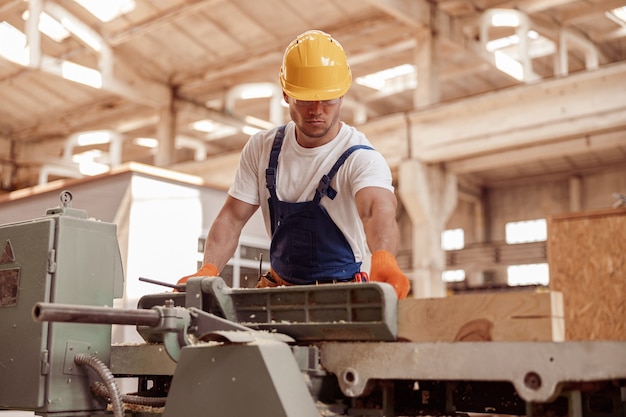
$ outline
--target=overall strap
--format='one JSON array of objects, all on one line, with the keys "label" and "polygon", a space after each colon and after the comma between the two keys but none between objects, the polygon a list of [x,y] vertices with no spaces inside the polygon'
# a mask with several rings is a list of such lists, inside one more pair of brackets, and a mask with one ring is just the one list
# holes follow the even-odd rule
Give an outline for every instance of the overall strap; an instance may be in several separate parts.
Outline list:
[{"label": "overall strap", "polygon": [[282,145],[285,135],[286,125],[282,125],[277,129],[276,133],[270,154],[269,162],[266,171],[266,187],[268,188],[270,195],[272,199],[277,199],[276,190],[276,173],[278,162],[278,157],[281,150]]},{"label": "overall strap", "polygon": [[354,151],[360,149],[375,150],[371,147],[366,145],[354,145],[347,149],[337,160],[329,172],[322,177],[316,190],[314,199],[313,201],[318,204],[324,195],[328,196],[331,200],[334,199],[337,193],[330,185],[332,180],[340,168]]}]

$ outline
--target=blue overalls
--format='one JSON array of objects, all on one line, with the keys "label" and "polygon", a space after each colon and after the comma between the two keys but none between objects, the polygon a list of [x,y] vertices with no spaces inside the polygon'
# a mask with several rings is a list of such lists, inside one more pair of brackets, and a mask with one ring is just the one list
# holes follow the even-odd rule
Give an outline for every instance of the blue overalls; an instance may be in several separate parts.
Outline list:
[{"label": "blue overalls", "polygon": [[336,162],[329,172],[322,176],[312,201],[292,203],[278,200],[276,189],[276,172],[278,160],[285,134],[285,126],[281,126],[277,130],[270,155],[268,167],[266,171],[266,185],[271,196],[268,200],[272,234],[270,250],[270,260],[272,268],[281,278],[294,285],[348,281],[352,281],[360,270],[361,262],[356,262],[353,251],[347,240],[319,202],[324,195],[333,200],[338,193],[329,185],[338,170],[352,153],[358,149],[374,149],[365,145],[355,145],[347,149]]}]

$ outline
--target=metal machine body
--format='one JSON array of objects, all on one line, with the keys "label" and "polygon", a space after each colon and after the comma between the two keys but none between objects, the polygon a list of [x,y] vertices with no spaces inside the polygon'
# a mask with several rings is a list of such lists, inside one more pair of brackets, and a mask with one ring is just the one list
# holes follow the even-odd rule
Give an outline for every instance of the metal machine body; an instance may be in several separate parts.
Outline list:
[{"label": "metal machine body", "polygon": [[305,383],[298,365],[287,343],[266,340],[262,342],[240,343],[221,343],[209,348],[197,345],[184,348],[174,376],[162,417],[196,416],[209,415],[230,417],[260,415],[281,417],[286,416],[315,417],[319,416],[315,403]]},{"label": "metal machine body", "polygon": [[0,346],[0,409],[34,410],[40,415],[59,415],[105,409],[107,403],[89,394],[88,374],[73,363],[73,357],[78,353],[94,355],[104,362],[109,363],[111,340],[111,325],[95,326],[86,324],[42,323],[33,321],[31,313],[34,304],[38,302],[65,303],[112,306],[114,296],[123,288],[123,275],[115,225],[88,219],[85,211],[71,208],[71,194],[65,190],[61,195],[62,206],[47,210],[42,218],[0,226],[0,332],[2,339]]},{"label": "metal machine body", "polygon": [[[97,311],[82,310],[82,320],[94,322],[109,320],[121,324],[138,324],[138,330],[151,345],[112,347],[111,370],[118,376],[141,376],[153,380],[153,386],[166,387],[156,394],[166,397],[163,417],[211,415],[209,409],[224,417],[253,415],[266,417],[345,416],[407,416],[464,414],[469,412],[535,416],[602,417],[626,417],[626,342],[487,342],[413,343],[396,341],[396,301],[392,287],[381,283],[325,285],[263,289],[231,289],[218,277],[191,278],[184,293],[153,294],[139,301],[139,310],[118,311],[117,318],[104,319]],[[63,306],[39,304],[35,311],[52,313],[48,320],[76,321],[79,313],[64,318]],[[161,351],[152,349],[152,365],[146,366],[145,355],[149,346],[159,346]],[[163,363],[174,372],[171,380],[158,363]],[[166,352],[175,364],[155,359]]]},{"label": "metal machine body", "polygon": [[[480,413],[556,417],[626,417],[626,342],[492,342],[416,343],[397,341],[397,299],[392,287],[383,283],[361,283],[252,289],[230,289],[220,277],[193,277],[177,292],[157,293],[143,297],[133,310],[107,308],[120,272],[109,233],[97,233],[74,218],[66,208],[48,218],[0,228],[0,239],[10,241],[15,255],[2,255],[0,266],[2,332],[16,337],[19,344],[0,344],[0,409],[30,409],[45,417],[86,417],[108,413],[118,417],[243,417],[386,416],[460,415]],[[128,404],[161,404],[147,409],[122,408],[124,400],[109,377],[105,394],[96,394],[94,373],[84,367],[85,353],[101,360],[108,369],[97,374],[139,378],[138,391],[128,397]],[[110,324],[134,325],[146,344],[110,346]],[[67,273],[76,242],[94,238],[93,249],[81,248],[81,258],[72,259],[76,269]],[[99,286],[87,292],[85,286],[97,285],[89,278],[97,271],[90,263],[97,262]],[[5,289],[17,283],[17,298]],[[27,382],[4,388],[28,374]],[[19,351],[27,352],[29,359],[21,360]],[[18,243],[30,236],[32,244]],[[76,285],[86,291],[78,294]]]}]

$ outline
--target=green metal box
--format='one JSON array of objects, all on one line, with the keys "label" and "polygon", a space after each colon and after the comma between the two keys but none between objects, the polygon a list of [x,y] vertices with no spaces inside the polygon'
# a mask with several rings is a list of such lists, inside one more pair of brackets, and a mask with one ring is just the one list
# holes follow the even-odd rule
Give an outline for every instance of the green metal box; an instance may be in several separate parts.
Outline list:
[{"label": "green metal box", "polygon": [[66,206],[47,210],[45,217],[0,226],[0,409],[31,410],[42,416],[91,415],[91,411],[105,409],[106,403],[93,397],[89,390],[90,382],[98,378],[93,371],[74,363],[74,355],[84,353],[97,357],[107,365],[110,360],[111,326],[73,323],[44,323],[33,321],[32,312],[34,303],[41,302],[101,306],[112,306],[114,297],[120,297],[123,286],[123,273],[116,225],[89,219],[84,211],[70,208]]}]

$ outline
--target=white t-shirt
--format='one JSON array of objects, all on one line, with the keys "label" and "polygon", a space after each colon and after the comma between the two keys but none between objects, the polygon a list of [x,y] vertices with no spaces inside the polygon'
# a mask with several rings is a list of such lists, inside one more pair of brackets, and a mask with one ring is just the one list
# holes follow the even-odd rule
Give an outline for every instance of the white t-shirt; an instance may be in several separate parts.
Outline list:
[{"label": "white t-shirt", "polygon": [[[297,143],[295,136],[295,123],[289,122],[286,127],[285,136],[279,157],[276,175],[276,189],[278,198],[282,201],[293,202],[312,201],[322,175],[327,174],[344,151],[354,145],[363,145],[372,146],[364,134],[354,128],[343,123],[338,134],[330,143],[314,148],[304,148]],[[364,229],[357,210],[354,197],[359,190],[369,186],[380,187],[393,191],[391,171],[383,156],[375,150],[359,149],[351,154],[339,170],[331,182],[331,187],[338,193],[333,200],[324,195],[321,200],[321,204],[344,235],[351,246],[357,262],[362,262],[369,253],[366,243]],[[277,129],[255,133],[244,147],[234,182],[229,191],[230,196],[253,205],[260,205],[268,234],[272,236],[268,204],[269,192],[266,187],[265,171],[268,166],[270,153]]]}]

